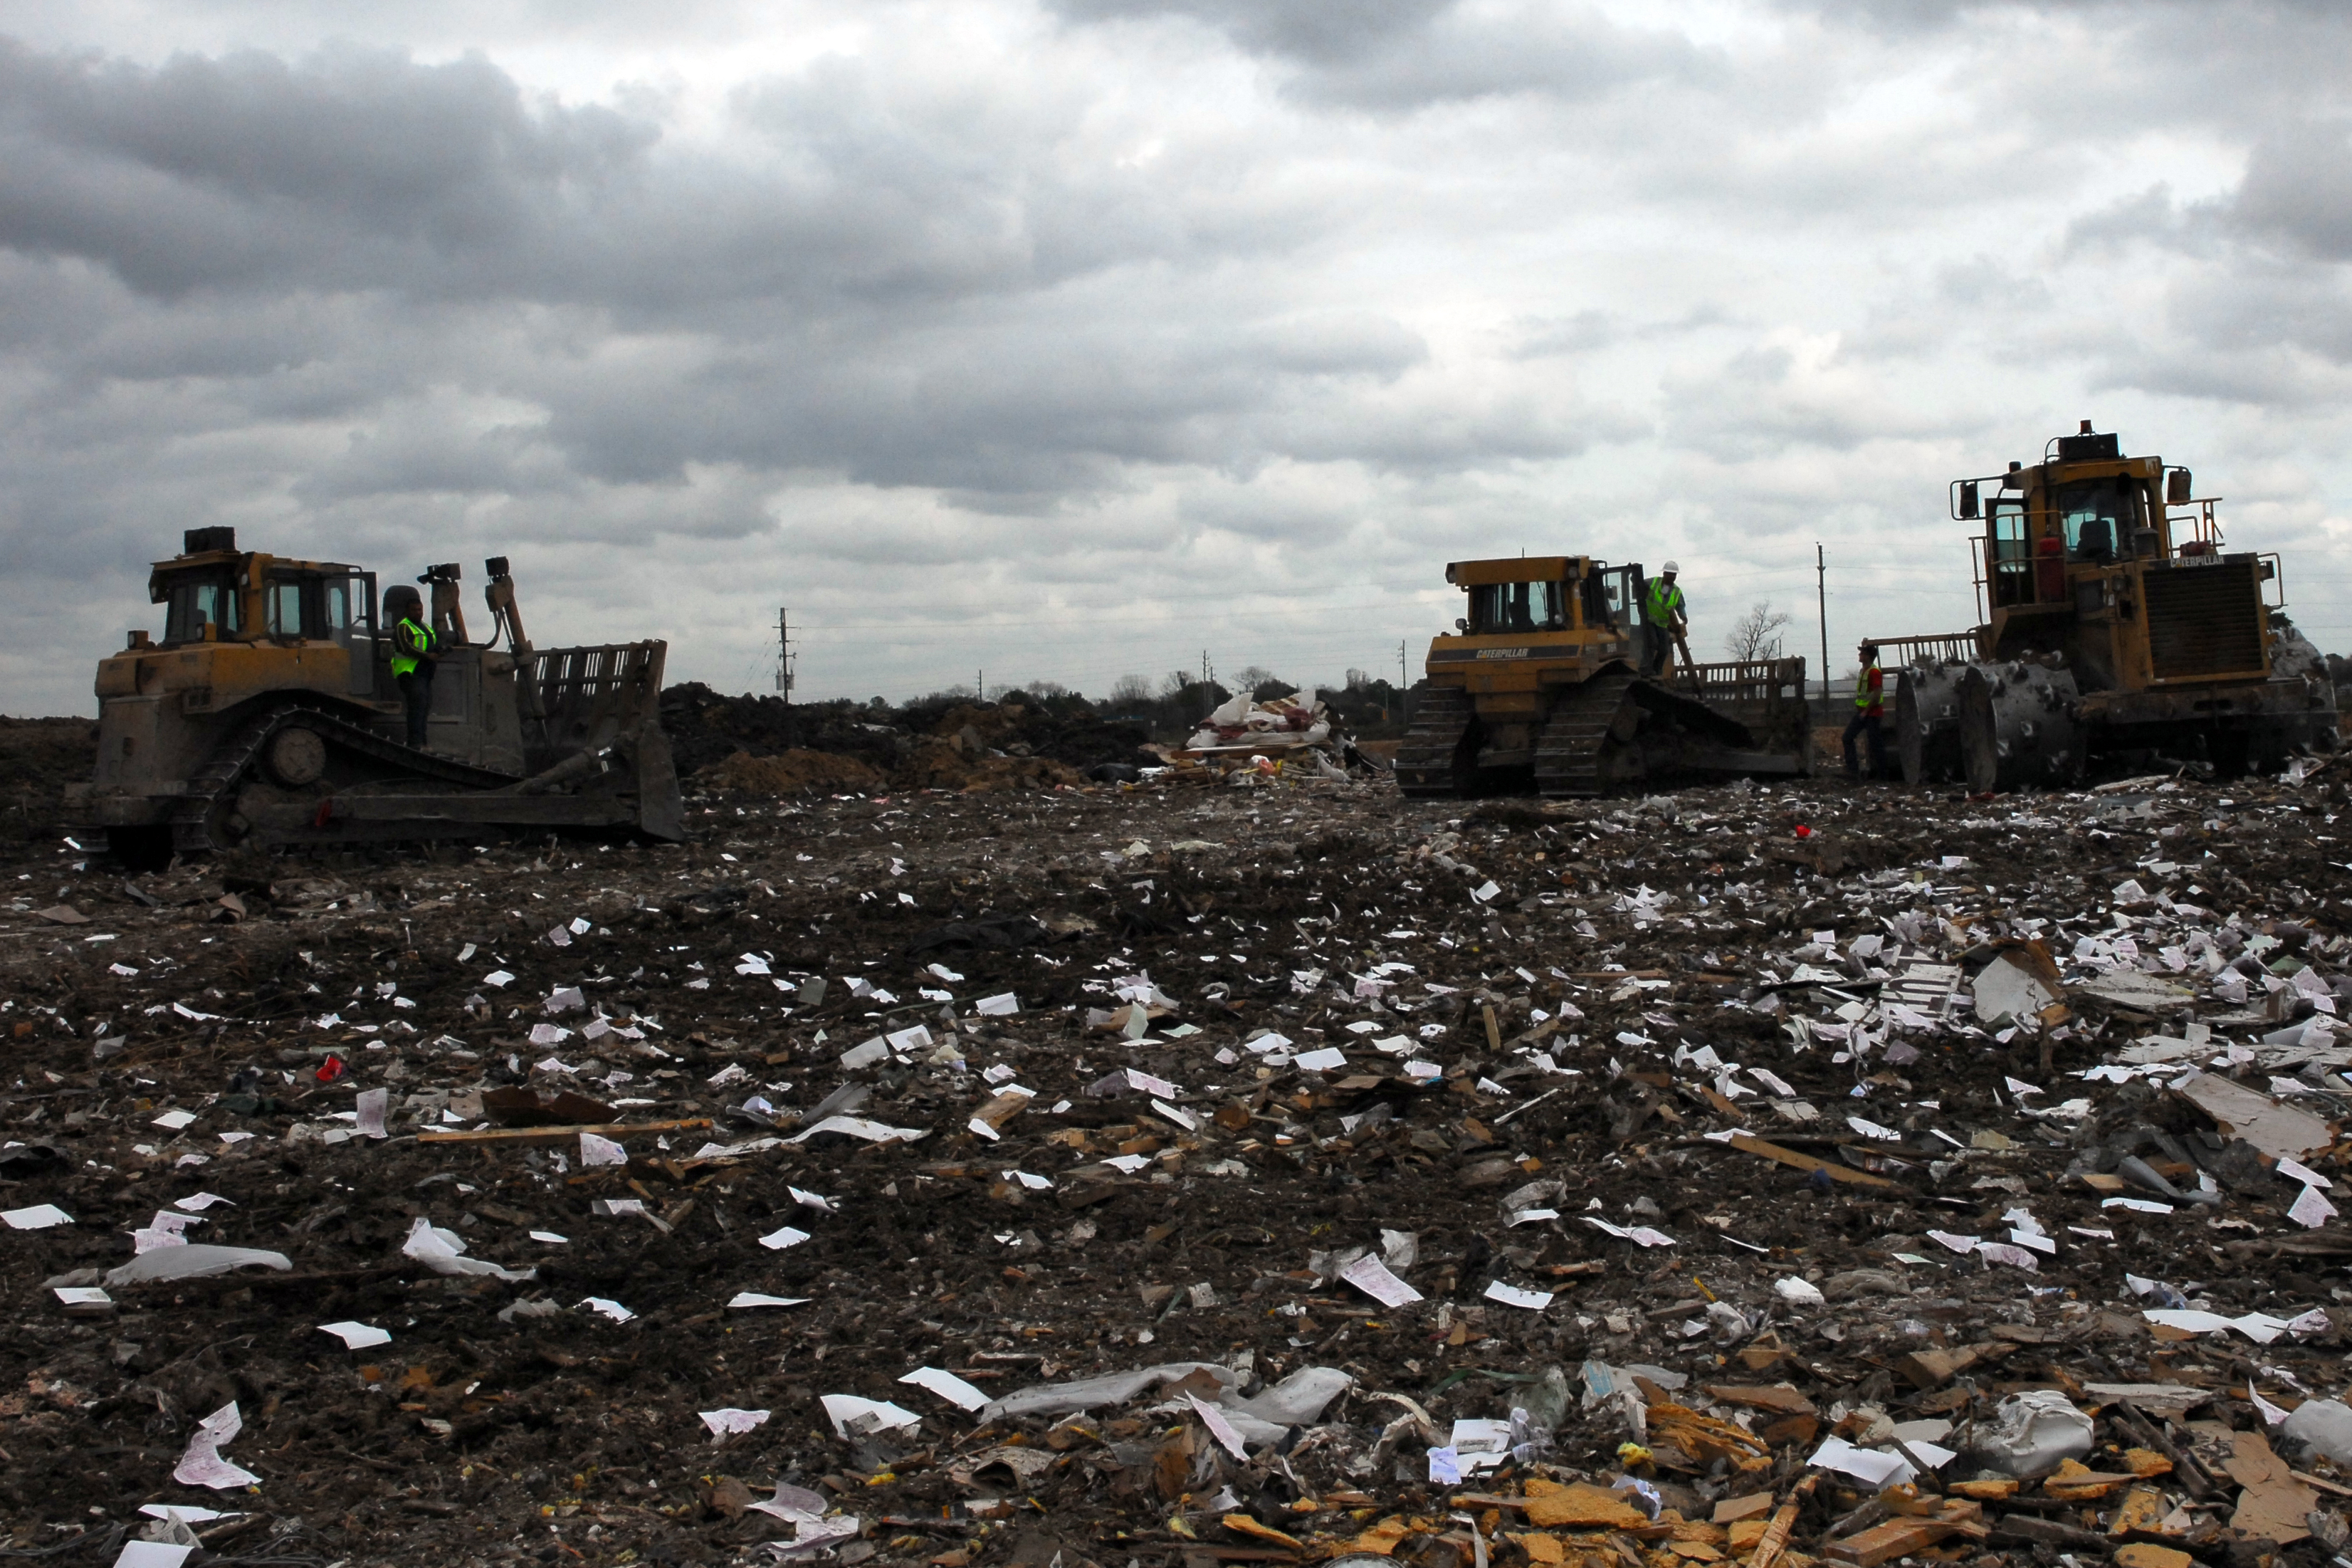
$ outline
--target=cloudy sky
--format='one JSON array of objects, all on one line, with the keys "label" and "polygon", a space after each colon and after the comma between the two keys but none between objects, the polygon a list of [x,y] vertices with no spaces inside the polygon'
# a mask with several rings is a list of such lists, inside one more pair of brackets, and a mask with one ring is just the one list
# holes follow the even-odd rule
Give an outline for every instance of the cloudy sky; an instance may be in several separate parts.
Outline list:
[{"label": "cloudy sky", "polygon": [[1862,634],[1954,630],[1973,620],[1966,538],[1946,516],[1947,479],[1997,471],[2084,418],[2195,470],[2238,547],[2282,550],[2297,616],[2326,648],[2352,652],[2352,8],[2326,0],[1964,5],[1948,0],[1192,0],[340,1],[0,0],[0,710],[89,713],[92,662],[145,625],[144,567],[194,524],[234,523],[247,547],[331,556],[394,572],[509,554],[540,643],[667,637],[672,678],[766,689],[777,606],[792,607],[804,696],[888,695],[1045,677],[1098,693],[1122,674],[1258,664],[1301,680],[1395,668],[1455,612],[1445,560],[1524,550],[1683,563],[1703,657],[1754,601],[1790,608],[1813,647],[1813,543],[1827,546],[1835,656]]}]

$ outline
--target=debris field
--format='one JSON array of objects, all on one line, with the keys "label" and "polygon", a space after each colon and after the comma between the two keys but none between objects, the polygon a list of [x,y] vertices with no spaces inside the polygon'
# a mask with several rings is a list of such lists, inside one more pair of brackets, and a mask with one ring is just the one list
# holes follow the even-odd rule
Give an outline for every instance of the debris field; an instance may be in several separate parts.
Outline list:
[{"label": "debris field", "polygon": [[190,1562],[1005,1564],[1157,1568],[1379,1558],[1431,1568],[1916,1562],[2319,1564],[2344,1544],[2352,1475],[2339,1126],[2352,1086],[2339,1011],[2352,989],[2338,773],[2299,764],[2288,779],[2147,779],[2097,791],[1978,800],[1815,781],[1591,802],[1402,802],[1389,784],[1243,774],[1223,786],[693,798],[685,847],[545,839],[456,852],[227,861],[136,877],[53,837],[15,847],[0,922],[0,1200],[8,1332],[0,1338],[0,1555],[96,1564],[145,1542]]}]

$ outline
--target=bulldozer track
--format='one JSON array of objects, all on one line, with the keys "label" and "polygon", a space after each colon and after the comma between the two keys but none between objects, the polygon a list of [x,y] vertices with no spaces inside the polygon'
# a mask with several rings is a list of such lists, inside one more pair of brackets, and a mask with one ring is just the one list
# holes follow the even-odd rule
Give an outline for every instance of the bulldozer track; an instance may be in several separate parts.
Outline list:
[{"label": "bulldozer track", "polygon": [[346,719],[320,704],[297,699],[282,701],[249,719],[194,773],[172,819],[173,848],[181,853],[205,853],[234,847],[215,841],[212,831],[215,810],[251,774],[265,745],[281,729],[294,724],[314,730],[331,744],[393,767],[413,777],[476,790],[502,789],[520,781],[516,776],[438,757],[388,739]]},{"label": "bulldozer track", "polygon": [[1601,762],[1612,730],[1638,677],[1627,671],[1601,674],[1559,695],[1537,742],[1535,770],[1539,793],[1551,798],[1591,798],[1601,793]]},{"label": "bulldozer track", "polygon": [[1407,797],[1423,799],[1452,798],[1458,792],[1454,766],[1458,747],[1475,716],[1466,691],[1455,687],[1433,687],[1424,693],[1412,727],[1394,757],[1393,769],[1400,791]]},{"label": "bulldozer track", "polygon": [[1539,793],[1551,798],[1593,798],[1602,793],[1610,781],[1604,775],[1604,761],[1628,712],[1637,709],[1651,720],[1729,747],[1745,747],[1752,743],[1748,727],[1696,699],[1675,693],[1660,683],[1621,670],[1601,674],[1559,695],[1538,740],[1535,770]]}]

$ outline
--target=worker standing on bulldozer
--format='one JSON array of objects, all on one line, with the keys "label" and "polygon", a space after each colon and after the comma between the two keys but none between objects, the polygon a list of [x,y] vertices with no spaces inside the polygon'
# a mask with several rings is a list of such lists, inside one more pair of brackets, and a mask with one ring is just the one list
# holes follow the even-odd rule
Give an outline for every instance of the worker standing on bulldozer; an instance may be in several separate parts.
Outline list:
[{"label": "worker standing on bulldozer", "polygon": [[[1884,674],[1879,663],[1879,651],[1875,644],[1864,642],[1857,647],[1860,663],[1854,694],[1855,711],[1842,735],[1845,770],[1850,782],[1882,777],[1885,771],[1883,728],[1884,721]],[[1870,760],[1868,774],[1862,773],[1858,765],[1856,737],[1866,737]]]},{"label": "worker standing on bulldozer", "polygon": [[387,590],[383,602],[386,616],[393,623],[390,667],[404,703],[407,744],[414,748],[425,750],[434,674],[440,651],[434,630],[425,622],[422,598],[415,588],[401,585]]},{"label": "worker standing on bulldozer", "polygon": [[1654,678],[1664,672],[1670,643],[1682,643],[1687,631],[1685,597],[1676,584],[1678,564],[1670,559],[1664,563],[1660,576],[1647,584],[1643,609],[1645,633],[1641,674]]}]

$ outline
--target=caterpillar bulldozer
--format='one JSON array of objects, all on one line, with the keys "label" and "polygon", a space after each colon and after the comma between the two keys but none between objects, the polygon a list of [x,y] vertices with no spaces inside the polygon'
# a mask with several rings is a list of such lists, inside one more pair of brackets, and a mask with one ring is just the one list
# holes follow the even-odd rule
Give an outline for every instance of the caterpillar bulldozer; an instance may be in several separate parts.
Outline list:
[{"label": "caterpillar bulldozer", "polygon": [[1429,646],[1423,697],[1393,763],[1399,788],[1408,797],[1434,798],[1506,792],[1586,798],[1625,788],[1736,776],[1794,776],[1811,772],[1811,736],[1801,658],[1694,665],[1669,648],[1658,676],[1642,676],[1644,638],[1659,634],[1641,622],[1647,580],[1640,564],[1612,567],[1591,558],[1559,556],[1453,562],[1445,577],[1467,596],[1467,613]]},{"label": "caterpillar bulldozer", "polygon": [[68,810],[131,866],[246,847],[326,847],[380,841],[477,838],[503,830],[597,829],[673,841],[683,837],[683,809],[668,745],[656,721],[665,642],[538,650],[528,641],[506,558],[487,561],[490,639],[468,641],[454,564],[425,572],[439,657],[423,748],[410,747],[373,572],[344,564],[238,550],[232,528],[188,529],[181,555],[152,566],[150,600],[164,608],[162,640],[140,629],[97,669],[100,749],[92,782],[70,791]]},{"label": "caterpillar bulldozer", "polygon": [[2101,759],[2198,758],[2225,774],[2279,768],[2290,748],[2332,748],[2337,730],[2334,690],[2321,654],[2286,619],[2281,563],[2274,554],[2225,549],[2213,497],[2196,497],[2189,469],[2123,452],[2119,436],[2082,421],[2078,433],[2052,439],[2038,465],[2012,462],[2002,474],[1950,482],[1950,517],[1971,525],[1979,624],[1968,632],[1877,640],[1885,666],[1895,674],[1895,738],[1906,782],[1964,779],[1977,793],[2078,782]]}]

